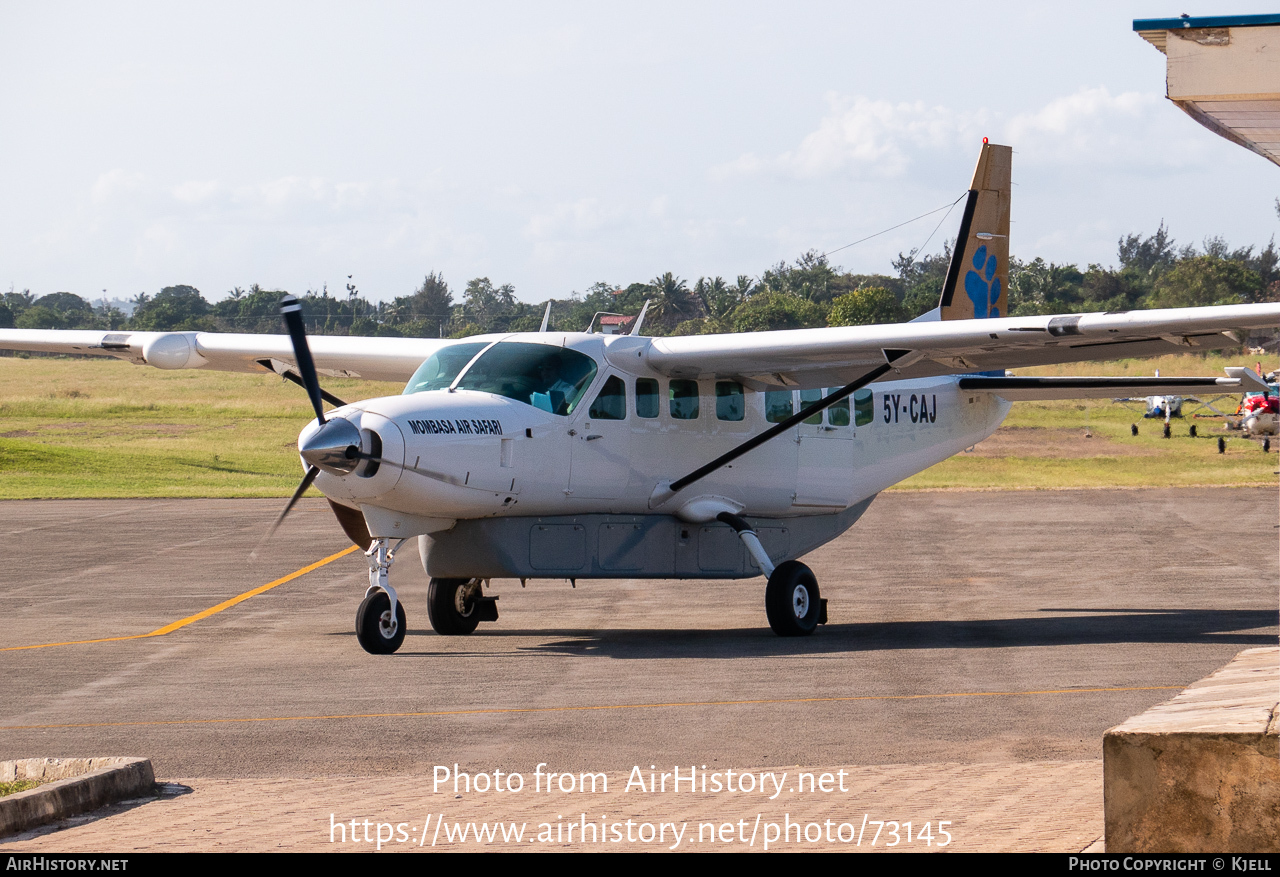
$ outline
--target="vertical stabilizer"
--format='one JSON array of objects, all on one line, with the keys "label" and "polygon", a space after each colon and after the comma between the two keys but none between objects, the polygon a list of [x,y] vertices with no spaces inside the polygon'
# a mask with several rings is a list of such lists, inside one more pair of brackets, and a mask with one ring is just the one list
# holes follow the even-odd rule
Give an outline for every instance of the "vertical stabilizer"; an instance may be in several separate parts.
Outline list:
[{"label": "vertical stabilizer", "polygon": [[1011,147],[991,144],[984,141],[967,200],[957,240],[940,300],[941,320],[951,320],[1007,316],[1011,177]]}]

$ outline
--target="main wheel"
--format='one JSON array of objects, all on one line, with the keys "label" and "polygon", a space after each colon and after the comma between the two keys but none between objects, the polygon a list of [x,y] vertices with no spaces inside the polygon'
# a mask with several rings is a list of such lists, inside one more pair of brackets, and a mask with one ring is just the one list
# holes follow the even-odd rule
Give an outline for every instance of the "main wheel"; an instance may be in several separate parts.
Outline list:
[{"label": "main wheel", "polygon": [[432,628],[441,635],[465,635],[474,632],[480,620],[476,600],[481,594],[481,579],[450,579],[432,578],[429,585],[428,604],[428,614]]},{"label": "main wheel", "polygon": [[403,605],[398,600],[394,619],[391,612],[389,595],[383,591],[376,591],[365,598],[359,607],[356,618],[356,635],[361,646],[370,654],[390,654],[396,652],[403,642],[406,631],[406,617]]},{"label": "main wheel", "polygon": [[766,586],[765,603],[766,613],[771,628],[778,636],[806,636],[812,634],[821,619],[822,604],[816,579],[808,567],[798,561],[790,560],[777,565]]}]

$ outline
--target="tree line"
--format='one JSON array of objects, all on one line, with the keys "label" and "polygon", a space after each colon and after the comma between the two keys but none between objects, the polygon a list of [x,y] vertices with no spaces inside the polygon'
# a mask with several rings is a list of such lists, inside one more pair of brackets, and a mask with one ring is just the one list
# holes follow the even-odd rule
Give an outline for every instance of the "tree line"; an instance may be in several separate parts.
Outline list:
[{"label": "tree line", "polygon": [[[846,273],[815,251],[765,269],[759,276],[701,277],[692,283],[669,272],[624,286],[602,282],[551,302],[550,328],[560,331],[584,331],[600,312],[633,315],[649,300],[644,335],[680,335],[888,323],[911,319],[937,306],[954,245],[948,242],[940,253],[918,257],[903,253],[891,262],[893,274]],[[1264,249],[1232,248],[1219,236],[1179,247],[1162,223],[1154,235],[1127,235],[1119,239],[1116,266],[1057,264],[1038,257],[1027,261],[1010,259],[1009,306],[1010,316],[1280,301],[1280,256],[1273,239]],[[345,294],[332,295],[327,286],[301,295],[308,331],[317,334],[420,337],[463,337],[480,333],[536,331],[548,303],[530,304],[517,300],[514,287],[479,276],[467,282],[457,297],[442,275],[431,271],[414,291],[389,302],[369,302],[348,278]],[[11,290],[0,298],[0,328],[282,333],[278,307],[284,291],[237,287],[212,304],[193,286],[177,285],[133,297],[131,315],[105,302],[95,304],[68,291],[39,296]]]}]

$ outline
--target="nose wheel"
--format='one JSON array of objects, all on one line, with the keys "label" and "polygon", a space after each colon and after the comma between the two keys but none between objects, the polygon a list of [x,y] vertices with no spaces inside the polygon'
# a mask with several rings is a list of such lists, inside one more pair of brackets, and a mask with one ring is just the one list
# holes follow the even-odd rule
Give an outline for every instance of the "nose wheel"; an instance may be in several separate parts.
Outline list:
[{"label": "nose wheel", "polygon": [[359,643],[370,654],[390,654],[396,652],[403,642],[406,631],[406,618],[403,606],[398,601],[393,612],[389,595],[383,591],[376,591],[367,595],[358,608],[356,619],[356,632]]}]

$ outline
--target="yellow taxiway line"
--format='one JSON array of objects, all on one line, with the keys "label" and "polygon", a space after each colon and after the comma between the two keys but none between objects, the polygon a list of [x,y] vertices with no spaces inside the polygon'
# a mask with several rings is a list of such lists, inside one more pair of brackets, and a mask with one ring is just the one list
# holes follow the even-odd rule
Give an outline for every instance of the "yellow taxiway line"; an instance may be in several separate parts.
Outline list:
[{"label": "yellow taxiway line", "polygon": [[1016,691],[957,692],[907,695],[873,695],[741,700],[537,707],[488,708],[462,710],[356,714],[164,720],[10,726],[0,726],[0,731],[141,726],[189,725],[229,723],[261,723],[268,722],[450,717],[524,713],[546,713],[674,708],[855,702],[860,701],[887,701],[979,697],[999,697],[1182,690],[1186,684],[1162,686],[1087,688]]},{"label": "yellow taxiway line", "polygon": [[291,581],[360,549],[355,545],[348,548],[266,584],[245,592],[190,616],[178,620],[148,633],[86,640],[7,647],[0,647],[0,652],[119,641],[133,640],[166,635],[193,623],[214,615],[276,587]]}]

